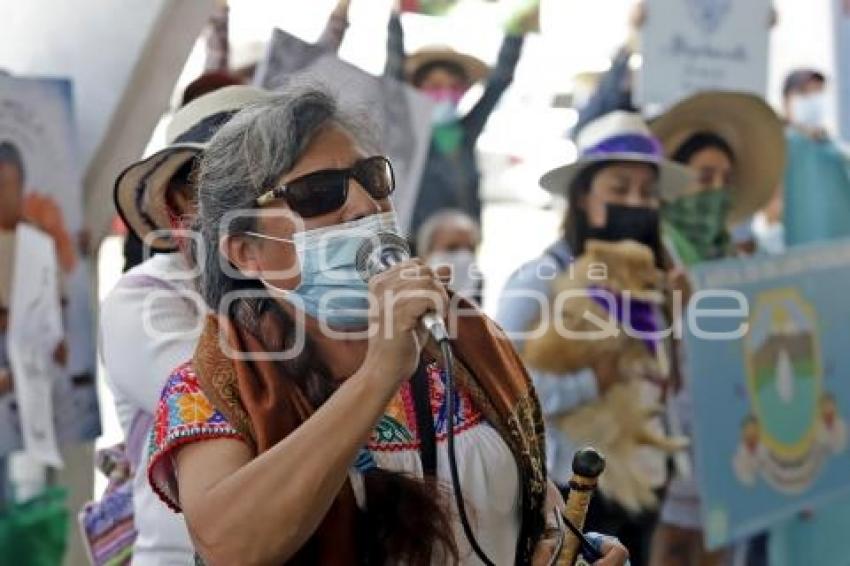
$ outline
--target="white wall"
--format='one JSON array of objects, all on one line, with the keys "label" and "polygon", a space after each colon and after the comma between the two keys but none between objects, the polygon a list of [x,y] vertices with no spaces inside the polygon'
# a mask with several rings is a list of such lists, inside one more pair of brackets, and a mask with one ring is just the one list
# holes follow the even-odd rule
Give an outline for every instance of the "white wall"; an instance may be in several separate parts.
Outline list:
[{"label": "white wall", "polygon": [[158,119],[165,110],[174,84],[194,42],[212,10],[216,0],[1,0],[10,6],[0,7],[5,19],[0,40],[0,67],[20,75],[50,75],[70,77],[74,84],[76,117],[79,131],[79,149],[87,198],[86,208],[87,224],[96,237],[102,234],[114,212],[111,194],[114,178],[123,166],[140,157]]}]

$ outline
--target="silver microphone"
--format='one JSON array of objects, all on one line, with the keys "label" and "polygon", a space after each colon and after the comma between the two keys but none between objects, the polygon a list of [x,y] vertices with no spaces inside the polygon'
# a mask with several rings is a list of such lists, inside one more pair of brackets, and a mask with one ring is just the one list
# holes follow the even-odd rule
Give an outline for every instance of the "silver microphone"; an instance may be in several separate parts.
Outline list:
[{"label": "silver microphone", "polygon": [[[366,239],[359,247],[356,256],[356,267],[360,276],[364,281],[368,281],[374,276],[385,271],[391,267],[410,258],[410,251],[406,241],[397,234],[390,232],[380,232],[374,237]],[[434,313],[426,313],[419,319],[422,325],[438,343],[448,340],[448,333],[442,320]]]}]

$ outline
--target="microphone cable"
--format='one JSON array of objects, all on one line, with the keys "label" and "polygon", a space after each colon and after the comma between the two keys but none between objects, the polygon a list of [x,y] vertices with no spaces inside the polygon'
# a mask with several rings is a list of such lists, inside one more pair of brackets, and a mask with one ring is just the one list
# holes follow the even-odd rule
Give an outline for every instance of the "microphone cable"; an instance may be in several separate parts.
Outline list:
[{"label": "microphone cable", "polygon": [[461,489],[456,457],[454,438],[455,434],[455,399],[456,389],[454,379],[454,357],[449,339],[443,339],[439,343],[444,363],[446,396],[447,419],[447,452],[453,492],[458,513],[464,533],[472,549],[479,559],[487,566],[496,566],[483,550],[475,537],[468,519]]}]

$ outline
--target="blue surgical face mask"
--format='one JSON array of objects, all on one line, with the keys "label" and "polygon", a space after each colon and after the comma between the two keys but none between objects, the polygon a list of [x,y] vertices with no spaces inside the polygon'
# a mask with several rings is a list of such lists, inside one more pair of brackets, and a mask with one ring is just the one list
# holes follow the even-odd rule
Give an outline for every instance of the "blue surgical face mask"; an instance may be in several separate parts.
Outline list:
[{"label": "blue surgical face mask", "polygon": [[300,266],[300,283],[295,289],[289,290],[278,288],[264,279],[259,278],[267,288],[281,296],[306,314],[336,329],[348,330],[364,328],[368,325],[368,286],[356,270],[356,253],[363,241],[374,237],[380,232],[399,233],[395,212],[389,212],[372,215],[355,221],[296,233],[289,240],[252,232],[247,234],[262,238],[293,244]]}]

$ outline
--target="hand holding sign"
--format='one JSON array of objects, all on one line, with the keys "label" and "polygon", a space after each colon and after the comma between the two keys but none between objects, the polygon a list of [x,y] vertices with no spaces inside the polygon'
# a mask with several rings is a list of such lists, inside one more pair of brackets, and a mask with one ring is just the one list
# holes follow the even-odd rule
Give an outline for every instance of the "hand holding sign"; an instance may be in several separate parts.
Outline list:
[{"label": "hand holding sign", "polygon": [[410,12],[431,15],[442,15],[449,11],[459,0],[400,0],[399,5],[401,12]]}]

